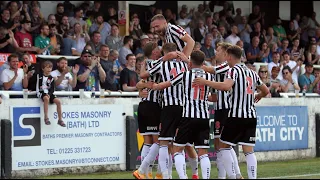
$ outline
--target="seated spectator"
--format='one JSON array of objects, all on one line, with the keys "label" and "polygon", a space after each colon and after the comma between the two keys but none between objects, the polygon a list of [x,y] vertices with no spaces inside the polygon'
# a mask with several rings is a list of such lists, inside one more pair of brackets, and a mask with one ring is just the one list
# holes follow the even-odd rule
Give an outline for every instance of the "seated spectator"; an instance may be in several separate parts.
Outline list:
[{"label": "seated spectator", "polygon": [[268,63],[268,71],[270,75],[271,73],[271,71],[273,67],[279,67],[280,69],[282,68],[281,65],[283,64],[280,64],[280,54],[278,52],[274,52],[272,55],[272,61]]},{"label": "seated spectator", "polygon": [[251,62],[260,62],[261,60],[259,45],[259,41],[260,41],[258,36],[256,36],[252,39],[252,43],[249,47],[247,51],[247,60]]},{"label": "seated spectator", "polygon": [[130,35],[133,39],[134,41],[139,40],[139,39],[143,34],[143,32],[140,26],[140,21],[138,17],[138,15],[136,15],[132,17],[132,22],[131,20],[129,29]]},{"label": "seated spectator", "polygon": [[[314,87],[314,88],[313,92],[316,93],[320,94],[320,80]],[[314,75],[316,79],[319,78],[320,78],[320,69],[316,68],[314,70]]]},{"label": "seated spectator", "polygon": [[295,82],[298,82],[298,76],[300,75],[301,71],[301,67],[303,63],[301,59],[300,59],[296,62],[292,60],[290,60],[290,56],[288,52],[285,52],[282,54],[283,58],[283,66],[289,66],[291,71],[292,77]]},{"label": "seated spectator", "polygon": [[50,44],[51,44],[53,48],[51,50],[50,54],[53,55],[60,55],[61,53],[61,49],[63,49],[64,48],[63,39],[60,35],[57,34],[57,29],[55,24],[50,24],[49,26],[49,30]]},{"label": "seated spectator", "polygon": [[125,36],[123,42],[124,45],[123,46],[120,50],[119,53],[119,61],[122,67],[125,68],[127,63],[127,62],[126,58],[128,54],[133,54],[131,50],[133,46],[133,38],[130,36]]},{"label": "seated spectator", "polygon": [[306,91],[306,93],[313,93],[314,88],[318,83],[320,79],[320,77],[314,78],[316,77],[312,74],[313,72],[313,65],[309,63],[308,62],[305,66],[305,73],[299,76],[299,77],[298,81],[301,92],[305,89]]},{"label": "seated spectator", "polygon": [[272,43],[278,43],[276,44],[280,46],[281,44],[281,43],[280,39],[276,36],[274,36],[274,31],[272,27],[269,27],[267,33],[268,34],[264,37],[266,37],[265,42],[269,45]]},{"label": "seated spectator", "polygon": [[247,50],[251,42],[250,37],[250,33],[252,32],[252,28],[251,27],[248,23],[247,21],[247,17],[246,16],[242,16],[241,20],[242,20],[240,24],[238,24],[238,29],[240,32],[240,39],[243,41],[244,45],[244,49]]},{"label": "seated spectator", "polygon": [[116,24],[112,24],[111,27],[111,32],[110,37],[109,35],[106,39],[106,42],[105,42],[109,47],[111,49],[119,51],[120,49],[123,45],[123,38],[124,37],[120,36],[119,31],[119,26]]},{"label": "seated spectator", "polygon": [[240,59],[242,63],[243,63],[247,61],[245,52],[244,48],[244,44],[243,41],[239,40],[241,41],[239,41],[235,44],[240,47],[242,51],[241,59]]},{"label": "seated spectator", "polygon": [[119,75],[120,67],[122,71],[122,69],[119,63],[117,63],[118,52],[115,50],[111,50],[109,54],[109,47],[105,46],[107,45],[102,45],[101,49],[100,50],[100,55],[101,59],[100,62],[106,74],[106,79],[104,83],[101,83],[101,88],[112,91],[118,91],[119,89],[118,79],[121,77],[117,76]]},{"label": "seated spectator", "polygon": [[54,14],[50,14],[48,17],[48,25],[54,24],[55,25],[59,24],[58,23],[56,20],[55,15]]},{"label": "seated spectator", "polygon": [[134,54],[136,55],[139,54],[144,54],[143,47],[144,49],[145,45],[149,42],[149,37],[146,35],[142,35],[140,38],[140,44],[138,48],[136,49]]},{"label": "seated spectator", "polygon": [[118,14],[116,8],[111,5],[109,5],[107,10],[108,14],[107,12],[106,17],[104,17],[105,21],[109,23],[110,24],[112,24],[117,23],[118,19]]},{"label": "seated spectator", "polygon": [[318,53],[317,52],[317,45],[315,44],[311,44],[309,47],[308,51],[307,52],[307,61],[304,63],[308,62],[312,64],[319,64],[319,61],[320,57]]},{"label": "seated spectator", "polygon": [[[69,23],[68,16],[64,15],[61,20],[60,22],[59,20],[58,33],[59,34],[64,38],[71,35],[71,32]],[[80,28],[81,30],[81,26],[79,23]]]},{"label": "seated spectator", "polygon": [[278,50],[280,54],[283,54],[283,52],[288,52],[289,54],[291,50],[289,50],[291,49],[287,47],[289,47],[289,43],[288,39],[282,39],[281,44],[282,45],[278,48],[277,52]]},{"label": "seated spectator", "polygon": [[79,65],[75,65],[72,69],[72,75],[68,66],[68,60],[64,57],[59,57],[61,58],[57,59],[57,69],[51,72],[50,75],[54,78],[55,84],[55,90],[58,91],[72,91],[72,89],[76,87],[77,81],[77,74],[79,70]]},{"label": "seated spectator", "polygon": [[[226,32],[226,35],[228,33],[230,29],[230,25],[226,19],[226,15],[222,15],[224,16],[220,16],[219,21],[219,27],[224,27],[224,28]],[[226,38],[225,35],[224,38]]]},{"label": "seated spectator", "polygon": [[82,55],[76,50],[76,41],[70,37],[66,36],[68,37],[64,37],[63,40],[64,47],[61,50],[61,54],[65,55],[66,56],[78,56]]},{"label": "seated spectator", "polygon": [[277,43],[272,42],[272,43],[269,44],[270,54],[269,52],[268,58],[268,62],[271,62],[273,58],[273,54],[274,52],[278,52],[279,54],[278,47]]},{"label": "seated spectator", "polygon": [[228,35],[226,28],[224,26],[220,26],[220,24],[218,28],[219,32],[219,33],[223,39],[225,39],[229,36]]},{"label": "seated spectator", "polygon": [[280,97],[279,91],[280,92],[281,92],[280,81],[280,79],[276,78],[279,76],[280,68],[278,66],[274,66],[271,71],[270,82],[271,82],[270,91],[272,97]]},{"label": "seated spectator", "polygon": [[145,64],[146,62],[146,57],[145,56],[141,56],[136,58],[135,71],[138,75],[140,78],[140,75],[142,64]]},{"label": "seated spectator", "polygon": [[91,39],[87,44],[89,44],[92,48],[93,53],[95,53],[95,55],[99,54],[100,48],[102,44],[101,41],[101,36],[100,32],[96,31],[95,30],[92,34]]},{"label": "seated spectator", "polygon": [[28,90],[31,91],[36,91],[36,81],[37,83],[36,75],[40,73],[40,69],[37,69],[33,63],[32,65],[31,58],[30,54],[26,53],[22,55],[23,65],[23,69],[25,74],[27,74],[28,82]]},{"label": "seated spectator", "polygon": [[296,30],[294,26],[294,22],[292,21],[290,21],[289,26],[289,28],[287,34],[288,40],[290,41],[290,45],[294,40],[295,39],[300,39],[300,37],[301,29],[299,28]]},{"label": "seated spectator", "polygon": [[260,22],[256,22],[254,25],[254,29],[253,30],[250,34],[250,39],[253,39],[256,35],[259,39],[259,45],[260,47],[265,40],[265,38],[264,34],[265,30],[261,30],[261,26]]},{"label": "seated spectator", "polygon": [[93,56],[92,52],[88,50],[84,50],[82,53],[81,58],[81,62],[77,78],[78,78],[77,84],[74,90],[77,91],[80,89],[84,89],[86,91],[91,91],[94,86],[95,90],[95,91],[99,91],[99,84],[104,82],[106,78],[106,75],[101,65],[98,60],[100,58]]},{"label": "seated spectator", "polygon": [[18,23],[14,24],[13,21],[10,20],[10,11],[8,9],[4,9],[1,14],[0,25],[0,27],[4,27],[4,28],[9,30],[13,30],[17,27],[18,27],[19,24]]},{"label": "seated spectator", "polygon": [[20,52],[27,52],[32,53],[36,52],[38,54],[42,54],[41,49],[37,48],[38,47],[33,46],[33,40],[32,36],[29,32],[31,29],[31,21],[25,20],[24,19],[21,23],[21,30],[16,32],[14,36],[17,43],[19,47],[16,50]]},{"label": "seated spectator", "polygon": [[227,42],[233,45],[237,45],[235,44],[241,39],[237,36],[238,32],[238,29],[236,25],[232,25],[231,28],[231,33],[225,40],[225,42]]},{"label": "seated spectator", "polygon": [[282,27],[282,22],[280,18],[279,17],[276,21],[276,25],[273,26],[274,31],[276,35],[279,39],[281,42],[282,40],[287,38],[287,35],[285,30],[283,26]]},{"label": "seated spectator", "polygon": [[[87,29],[87,25],[85,21],[82,18],[83,14],[83,10],[80,8],[76,8],[74,11],[74,17],[69,18],[69,21],[70,27],[74,27],[75,24],[78,23],[81,25],[81,33],[82,33],[84,32],[82,31]],[[74,30],[73,28],[72,31]]]},{"label": "seated spectator", "polygon": [[201,20],[199,20],[198,25],[194,30],[193,34],[194,36],[194,40],[197,42],[201,42],[199,43],[204,44],[204,38],[207,32],[205,27],[204,26],[204,22]]},{"label": "seated spectator", "polygon": [[293,21],[294,25],[294,30],[298,30],[300,21],[300,16],[301,15],[297,14],[296,13],[295,18]]},{"label": "seated spectator", "polygon": [[54,48],[53,47],[50,41],[49,34],[49,26],[47,24],[43,24],[42,26],[41,24],[41,34],[36,37],[35,40],[35,47],[37,47],[44,50],[40,53],[43,55],[51,55],[50,51]]},{"label": "seated spectator", "polygon": [[[269,76],[267,67],[263,66],[262,65],[259,69],[258,74],[262,82],[267,86],[270,91],[271,88],[271,79],[269,77],[271,76]],[[271,94],[268,94],[267,97],[271,97]],[[258,91],[259,93],[259,90]]]},{"label": "seated spectator", "polygon": [[294,90],[300,91],[299,85],[298,85],[297,81],[294,80],[292,76],[292,71],[290,67],[289,66],[285,66],[282,70],[283,79],[280,81],[281,91],[285,93],[293,93],[296,91]]},{"label": "seated spectator", "polygon": [[224,39],[221,35],[217,28],[215,27],[213,27],[211,31],[212,37],[213,38],[211,42],[211,47],[212,45],[213,49],[216,49],[216,42],[224,41]]},{"label": "seated spectator", "polygon": [[4,69],[1,74],[1,81],[3,84],[4,90],[17,91],[21,91],[25,88],[27,88],[28,84],[27,74],[24,73],[24,70],[18,67],[19,63],[18,55],[12,54],[8,57],[8,61],[10,68],[8,69]]},{"label": "seated spectator", "polygon": [[75,23],[74,27],[74,31],[73,40],[75,41],[76,45],[76,53],[79,54],[84,50],[84,48],[89,41],[90,41],[90,37],[87,32],[81,33],[81,25],[79,23]]},{"label": "seated spectator", "polygon": [[39,6],[32,6],[32,10],[30,15],[31,21],[31,26],[32,24],[31,30],[30,30],[34,40],[40,33],[41,27],[41,26],[45,21],[41,15],[40,8]]},{"label": "seated spectator", "polygon": [[103,15],[100,13],[96,15],[95,20],[95,21],[90,28],[90,34],[96,31],[100,32],[101,37],[100,40],[101,43],[105,43],[106,42],[106,38],[110,35],[111,27],[109,23],[105,22],[104,23]]},{"label": "seated spectator", "polygon": [[56,15],[55,13],[56,21],[60,23],[61,22],[64,15],[65,15],[64,11],[64,7],[63,3],[58,3],[56,9],[56,13],[57,11]]},{"label": "seated spectator", "polygon": [[301,48],[299,47],[300,41],[299,39],[294,39],[292,44],[294,45],[292,46],[290,54],[291,54],[291,59],[295,61],[297,61],[300,57],[303,61],[303,62],[305,61],[304,50],[304,48]]},{"label": "seated spectator", "polygon": [[270,61],[269,61],[268,57],[270,53],[270,50],[267,43],[265,42],[263,43],[262,44],[260,52],[261,62],[266,63],[272,62]]},{"label": "seated spectator", "polygon": [[192,20],[187,17],[187,12],[181,10],[179,14],[179,19],[177,20],[177,24],[181,24],[182,23],[186,25],[188,25],[191,21]]},{"label": "seated spectator", "polygon": [[211,45],[212,40],[212,36],[211,34],[207,34],[205,38],[205,41],[204,46],[203,44],[200,50],[203,52],[204,52],[205,56],[206,56],[205,61],[207,61],[211,66],[213,59],[214,61],[215,56],[215,52]]},{"label": "seated spectator", "polygon": [[0,25],[0,53],[14,53],[17,48],[19,47],[17,41],[15,40],[13,32],[11,30],[7,30],[5,27],[1,27]]},{"label": "seated spectator", "polygon": [[199,52],[200,50],[202,47],[202,46],[199,42],[195,42],[195,44],[193,50],[194,51],[198,50]]},{"label": "seated spectator", "polygon": [[125,92],[130,92],[137,91],[136,84],[138,83],[139,79],[138,75],[135,71],[136,58],[134,54],[128,54],[126,57],[126,67],[121,71],[120,76],[120,82],[121,90]]}]

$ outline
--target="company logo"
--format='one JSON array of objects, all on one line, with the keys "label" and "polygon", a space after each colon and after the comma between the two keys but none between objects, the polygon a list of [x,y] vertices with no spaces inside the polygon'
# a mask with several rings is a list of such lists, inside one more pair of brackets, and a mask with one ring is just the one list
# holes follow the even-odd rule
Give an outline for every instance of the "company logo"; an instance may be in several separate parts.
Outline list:
[{"label": "company logo", "polygon": [[41,146],[41,138],[40,107],[12,107],[11,110],[11,115],[13,126],[13,133],[14,147],[36,146]]}]

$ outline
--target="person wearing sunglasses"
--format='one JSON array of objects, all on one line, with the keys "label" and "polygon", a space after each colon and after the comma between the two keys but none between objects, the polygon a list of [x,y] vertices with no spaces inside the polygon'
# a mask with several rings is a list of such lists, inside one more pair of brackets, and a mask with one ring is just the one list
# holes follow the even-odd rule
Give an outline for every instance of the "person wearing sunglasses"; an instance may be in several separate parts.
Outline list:
[{"label": "person wearing sunglasses", "polygon": [[297,90],[300,91],[300,88],[297,82],[293,79],[292,75],[292,71],[290,67],[289,66],[285,66],[282,70],[283,79],[280,82],[280,87],[281,85],[282,92],[287,93],[294,93],[296,89]]},{"label": "person wearing sunglasses", "polygon": [[[270,89],[271,87],[271,81],[269,77],[268,70],[266,66],[261,66],[259,69],[258,74],[262,82]],[[267,97],[271,97],[270,93],[269,95],[268,93]],[[259,90],[258,91],[259,93]]]}]

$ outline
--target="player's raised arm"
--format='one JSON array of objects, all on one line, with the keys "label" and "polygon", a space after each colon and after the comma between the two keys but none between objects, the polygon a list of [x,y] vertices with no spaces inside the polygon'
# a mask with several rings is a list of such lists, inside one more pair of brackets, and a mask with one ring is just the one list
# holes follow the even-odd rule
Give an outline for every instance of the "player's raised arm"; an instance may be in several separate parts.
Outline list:
[{"label": "player's raised arm", "polygon": [[158,84],[154,83],[152,89],[155,90],[162,90],[171,86],[176,86],[178,84],[182,83],[183,78],[184,74],[184,72],[183,72],[179,74],[175,77],[170,80],[171,81],[162,82]]}]

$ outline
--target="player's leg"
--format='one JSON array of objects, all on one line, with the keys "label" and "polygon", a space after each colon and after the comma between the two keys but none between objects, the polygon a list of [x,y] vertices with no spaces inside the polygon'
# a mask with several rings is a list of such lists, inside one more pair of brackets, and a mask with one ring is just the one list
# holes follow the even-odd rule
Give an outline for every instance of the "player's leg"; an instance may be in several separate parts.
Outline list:
[{"label": "player's leg", "polygon": [[192,170],[192,179],[199,179],[198,174],[198,156],[196,151],[195,150],[195,149],[192,144],[188,143],[187,144],[185,148],[185,150],[188,156],[188,161]]},{"label": "player's leg", "polygon": [[216,162],[218,173],[218,179],[226,179],[226,171],[223,164],[220,153],[219,148],[220,150],[220,137],[222,128],[225,121],[226,116],[227,117],[223,112],[223,110],[216,110],[215,112],[214,129],[214,145],[217,156]]},{"label": "player's leg", "polygon": [[246,158],[247,168],[248,178],[251,179],[257,179],[257,161],[256,157],[254,153],[255,140],[256,134],[256,128],[257,122],[256,118],[249,118],[251,119],[247,119],[243,120],[245,121],[244,125],[245,127],[245,131],[240,139],[238,144],[241,145]]}]

